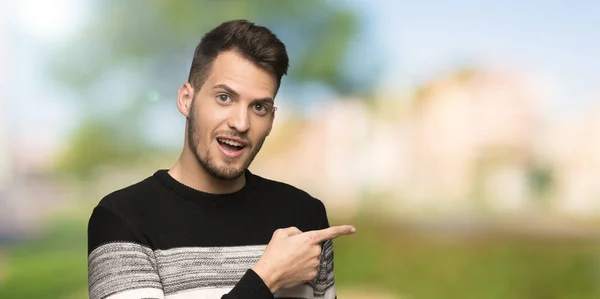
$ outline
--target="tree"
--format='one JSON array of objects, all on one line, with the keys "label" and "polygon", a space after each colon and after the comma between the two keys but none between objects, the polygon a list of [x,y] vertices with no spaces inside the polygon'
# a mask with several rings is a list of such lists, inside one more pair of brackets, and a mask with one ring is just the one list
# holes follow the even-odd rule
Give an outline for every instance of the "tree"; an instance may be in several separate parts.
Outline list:
[{"label": "tree", "polygon": [[[193,51],[204,32],[226,20],[244,18],[269,27],[286,43],[290,57],[290,73],[284,82],[292,87],[314,82],[318,82],[341,94],[355,93],[370,90],[376,76],[365,76],[371,80],[356,81],[357,76],[344,67],[347,63],[347,54],[359,27],[359,18],[346,7],[333,5],[324,0],[282,1],[275,0],[255,1],[142,0],[96,0],[91,3],[94,13],[88,25],[67,47],[51,65],[51,71],[58,81],[75,91],[79,100],[74,103],[82,113],[83,125],[73,135],[72,144],[91,143],[82,148],[107,148],[100,141],[113,143],[139,141],[144,144],[143,140],[125,136],[120,140],[109,131],[102,133],[96,132],[101,139],[85,137],[81,130],[90,130],[90,126],[97,126],[96,130],[109,127],[126,128],[132,136],[143,136],[143,118],[153,109],[162,109],[160,102],[167,97],[171,102],[180,84],[186,80]],[[119,157],[120,151],[100,156]],[[88,161],[90,166],[104,161]],[[108,126],[101,123],[113,124]]]}]

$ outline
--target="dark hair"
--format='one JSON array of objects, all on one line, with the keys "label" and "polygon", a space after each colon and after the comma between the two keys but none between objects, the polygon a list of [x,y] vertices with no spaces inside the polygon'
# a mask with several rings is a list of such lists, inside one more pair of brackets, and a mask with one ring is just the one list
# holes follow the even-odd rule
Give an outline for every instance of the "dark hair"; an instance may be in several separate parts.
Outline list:
[{"label": "dark hair", "polygon": [[287,74],[287,70],[289,65],[289,61],[285,45],[266,27],[260,26],[246,20],[233,20],[223,23],[209,32],[205,34],[195,50],[192,62],[188,80],[198,91],[204,83],[209,75],[212,62],[221,53],[230,50],[235,50],[243,57],[252,62],[259,67],[273,74],[277,80],[277,89],[279,88],[282,76]]}]

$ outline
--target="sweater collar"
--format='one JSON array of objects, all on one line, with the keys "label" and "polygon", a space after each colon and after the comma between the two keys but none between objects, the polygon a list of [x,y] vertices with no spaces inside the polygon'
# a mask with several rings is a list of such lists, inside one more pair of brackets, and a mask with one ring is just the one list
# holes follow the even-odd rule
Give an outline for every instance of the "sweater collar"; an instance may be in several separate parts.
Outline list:
[{"label": "sweater collar", "polygon": [[246,181],[243,187],[239,190],[231,193],[219,194],[209,193],[193,188],[178,181],[169,174],[167,169],[160,169],[154,173],[153,177],[157,179],[164,186],[176,194],[186,199],[194,202],[206,204],[212,206],[218,207],[236,203],[243,201],[253,182],[253,175],[248,169],[244,173]]}]

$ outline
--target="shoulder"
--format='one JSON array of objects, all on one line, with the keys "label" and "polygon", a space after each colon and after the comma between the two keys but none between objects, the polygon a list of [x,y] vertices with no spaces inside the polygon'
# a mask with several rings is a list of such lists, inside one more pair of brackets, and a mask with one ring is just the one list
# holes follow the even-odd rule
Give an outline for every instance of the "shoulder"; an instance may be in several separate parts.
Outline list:
[{"label": "shoulder", "polygon": [[140,181],[116,190],[106,195],[98,202],[97,206],[101,208],[105,208],[119,215],[127,217],[128,215],[137,210],[138,207],[152,198],[152,194],[155,194],[156,184],[153,180],[152,175]]},{"label": "shoulder", "polygon": [[118,242],[132,242],[146,246],[150,246],[140,229],[139,222],[144,219],[140,215],[141,208],[147,200],[140,200],[148,198],[147,194],[152,194],[154,187],[149,177],[136,183],[115,191],[103,197],[92,211],[88,223],[88,254],[97,248],[104,244]]},{"label": "shoulder", "polygon": [[306,191],[300,188],[284,182],[266,178],[252,173],[252,176],[260,190],[268,191],[269,198],[271,198],[279,203],[307,212],[311,212],[311,214],[325,214],[325,207],[323,202]]}]

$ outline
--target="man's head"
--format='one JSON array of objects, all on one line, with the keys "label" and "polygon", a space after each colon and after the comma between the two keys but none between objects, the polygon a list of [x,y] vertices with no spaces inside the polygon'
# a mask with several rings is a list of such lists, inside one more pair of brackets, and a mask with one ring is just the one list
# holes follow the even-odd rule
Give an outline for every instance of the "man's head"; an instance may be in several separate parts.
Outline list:
[{"label": "man's head", "polygon": [[244,20],[236,20],[224,23],[207,33],[202,39],[195,51],[188,82],[181,87],[178,94],[178,109],[187,117],[186,132],[186,145],[207,172],[219,179],[231,180],[241,176],[253,160],[271,130],[275,113],[274,99],[279,88],[282,76],[286,74],[289,62],[285,46],[271,31],[266,28]]}]

